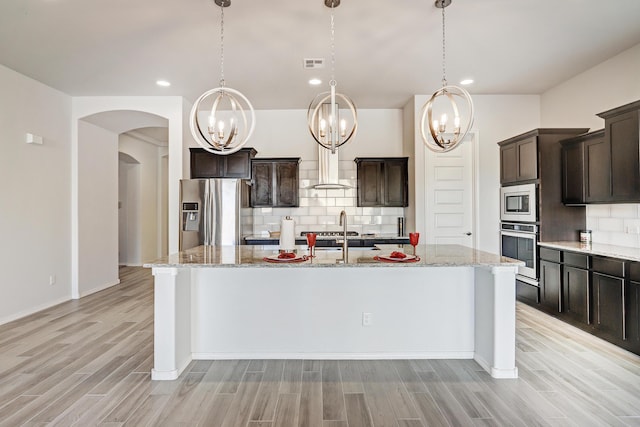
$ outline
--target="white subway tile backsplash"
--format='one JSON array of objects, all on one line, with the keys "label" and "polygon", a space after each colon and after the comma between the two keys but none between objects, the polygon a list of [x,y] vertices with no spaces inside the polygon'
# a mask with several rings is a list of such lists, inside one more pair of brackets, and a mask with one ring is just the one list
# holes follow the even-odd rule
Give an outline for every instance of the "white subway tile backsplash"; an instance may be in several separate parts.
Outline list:
[{"label": "white subway tile backsplash", "polygon": [[307,214],[312,215],[316,215],[316,216],[320,215],[324,215],[326,211],[326,208],[324,207],[309,207],[308,209],[309,213]]},{"label": "white subway tile backsplash", "polygon": [[623,224],[623,220],[618,218],[600,218],[598,222],[598,227],[599,231],[619,232],[623,232],[624,230]]},{"label": "white subway tile backsplash", "polygon": [[610,216],[614,218],[638,218],[638,210],[637,205],[633,204],[617,204],[613,205],[610,205]]},{"label": "white subway tile backsplash", "polygon": [[316,216],[301,216],[297,222],[295,223],[297,224],[306,225],[310,225],[317,224],[318,222],[318,217]]},{"label": "white subway tile backsplash", "polygon": [[612,205],[587,205],[586,209],[587,215],[587,216],[600,217],[609,217],[611,216],[610,211],[610,206]]},{"label": "white subway tile backsplash", "polygon": [[638,247],[638,235],[635,235],[623,233],[609,233],[610,244],[613,244],[618,246],[631,247]]},{"label": "white subway tile backsplash", "polygon": [[336,198],[336,206],[351,206],[355,207],[356,203],[355,199],[351,198]]},{"label": "white subway tile backsplash", "polygon": [[326,190],[326,195],[329,197],[344,197],[344,189],[330,189]]},{"label": "white subway tile backsplash", "polygon": [[592,230],[592,241],[595,243],[608,244],[640,248],[640,235],[636,233],[640,226],[640,204],[612,204],[610,205],[588,205],[586,208],[586,228]]}]

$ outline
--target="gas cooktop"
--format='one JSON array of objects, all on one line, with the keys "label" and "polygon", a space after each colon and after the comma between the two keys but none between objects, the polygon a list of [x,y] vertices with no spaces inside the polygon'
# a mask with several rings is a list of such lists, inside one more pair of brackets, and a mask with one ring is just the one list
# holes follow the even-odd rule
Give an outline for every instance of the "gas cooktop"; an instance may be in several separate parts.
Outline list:
[{"label": "gas cooktop", "polygon": [[[303,231],[300,233],[303,237],[307,235],[305,234],[311,233],[315,233],[317,236],[322,237],[338,237],[343,236],[343,232],[341,231]],[[347,236],[358,236],[358,232],[352,231],[347,231]]]}]

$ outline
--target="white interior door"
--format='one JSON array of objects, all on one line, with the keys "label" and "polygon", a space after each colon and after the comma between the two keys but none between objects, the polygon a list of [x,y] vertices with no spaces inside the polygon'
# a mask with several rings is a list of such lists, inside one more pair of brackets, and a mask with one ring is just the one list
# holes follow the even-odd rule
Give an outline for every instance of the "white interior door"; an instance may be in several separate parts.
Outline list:
[{"label": "white interior door", "polygon": [[468,136],[458,147],[447,153],[435,153],[425,148],[425,218],[426,222],[425,227],[426,234],[424,242],[428,244],[458,244],[472,248],[476,248],[475,227],[476,210],[474,201],[475,195],[474,179],[475,175],[475,149],[476,139],[474,135]]}]

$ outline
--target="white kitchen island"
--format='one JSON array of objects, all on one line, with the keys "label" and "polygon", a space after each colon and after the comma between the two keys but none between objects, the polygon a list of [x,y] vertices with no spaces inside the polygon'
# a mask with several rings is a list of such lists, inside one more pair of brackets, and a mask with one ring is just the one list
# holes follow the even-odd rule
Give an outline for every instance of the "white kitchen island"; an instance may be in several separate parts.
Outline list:
[{"label": "white kitchen island", "polygon": [[[515,277],[518,261],[456,245],[430,245],[417,247],[420,261],[413,263],[386,263],[374,260],[376,254],[388,254],[400,247],[388,245],[377,251],[349,248],[349,263],[335,264],[342,252],[317,250],[316,257],[301,263],[268,263],[263,258],[278,252],[272,248],[253,246],[218,247],[203,246],[175,254],[144,266],[152,268],[155,279],[154,335],[155,343],[152,380],[175,380],[192,360],[233,359],[474,359],[495,378],[515,378]],[[411,254],[412,248],[407,244],[404,251]]]}]

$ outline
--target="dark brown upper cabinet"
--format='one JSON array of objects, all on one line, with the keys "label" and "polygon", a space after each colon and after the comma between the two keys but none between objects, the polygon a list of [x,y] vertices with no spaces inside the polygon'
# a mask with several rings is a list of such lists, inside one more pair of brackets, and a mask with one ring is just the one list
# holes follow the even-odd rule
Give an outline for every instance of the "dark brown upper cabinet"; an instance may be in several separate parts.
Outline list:
[{"label": "dark brown upper cabinet", "polygon": [[609,146],[605,139],[605,131],[603,129],[561,141],[562,149],[562,177],[563,203],[567,205],[580,205],[588,203],[595,203],[610,200],[610,180],[611,170]]},{"label": "dark brown upper cabinet", "polygon": [[251,164],[251,184],[250,205],[253,207],[299,207],[298,193],[299,185],[299,166],[300,158],[262,158],[260,159],[252,159]]},{"label": "dark brown upper cabinet", "polygon": [[640,100],[599,114],[597,115],[605,120],[604,139],[610,151],[610,198],[605,202],[617,203],[640,202]]},{"label": "dark brown upper cabinet", "polygon": [[500,146],[501,160],[501,184],[518,183],[538,179],[537,142],[535,135],[524,139],[510,142]]},{"label": "dark brown upper cabinet", "polygon": [[357,165],[357,207],[404,207],[408,206],[408,157],[400,158],[358,158],[354,159]]},{"label": "dark brown upper cabinet", "polygon": [[258,152],[253,148],[243,148],[236,152],[228,155],[219,155],[211,153],[201,148],[190,148],[190,167],[191,171],[190,176],[192,179],[201,178],[228,178],[251,179],[251,160]]}]

